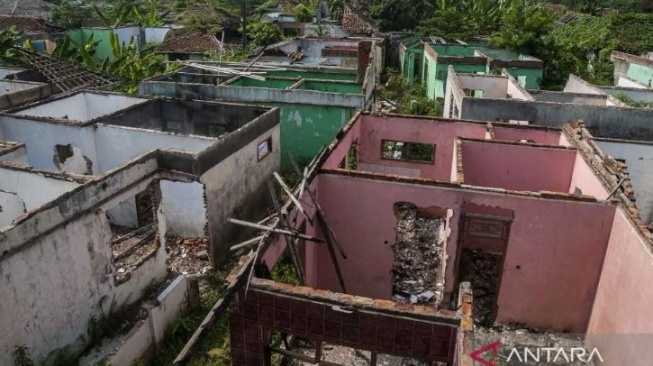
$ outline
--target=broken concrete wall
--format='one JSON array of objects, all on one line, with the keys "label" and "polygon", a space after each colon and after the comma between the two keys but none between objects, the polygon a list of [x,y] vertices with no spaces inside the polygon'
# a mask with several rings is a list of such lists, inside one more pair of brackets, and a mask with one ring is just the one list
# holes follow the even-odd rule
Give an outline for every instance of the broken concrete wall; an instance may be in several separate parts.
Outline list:
[{"label": "broken concrete wall", "polygon": [[102,119],[102,123],[106,124],[160,131],[174,132],[178,134],[217,137],[212,128],[224,133],[236,130],[266,111],[255,107],[246,107],[234,105],[191,101],[167,100],[155,100],[150,102],[135,106],[126,110]]},{"label": "broken concrete wall", "polygon": [[[26,143],[29,164],[37,168],[59,170],[55,162],[55,156],[57,152],[56,146],[65,147],[69,145],[81,151],[83,161],[87,159],[93,164],[92,171],[93,175],[99,173],[97,166],[98,158],[96,151],[93,127],[80,127],[52,122],[34,121],[27,119],[21,119],[8,116],[0,116],[0,128],[6,139]],[[58,162],[65,161],[64,157],[73,157],[66,153],[65,156],[58,158]]]},{"label": "broken concrete wall", "polygon": [[[498,324],[516,324],[561,331],[584,332],[588,322],[610,233],[615,207],[607,204],[503,194],[494,191],[462,190],[456,187],[412,184],[375,179],[323,173],[318,178],[318,197],[345,252],[357,260],[339,259],[344,279],[349,285],[348,291],[377,298],[389,298],[391,294],[391,269],[395,258],[390,245],[396,238],[393,205],[397,202],[419,202],[421,207],[448,207],[455,213],[451,221],[452,235],[447,244],[448,255],[445,291],[453,291],[461,206],[463,202],[515,211],[511,228],[498,300]],[[339,287],[331,262],[322,259],[328,258],[327,247],[319,243],[306,243],[307,247],[314,247],[317,271],[317,288],[338,291]],[[365,277],[366,281],[352,280]]]},{"label": "broken concrete wall", "polygon": [[125,127],[98,124],[95,128],[95,140],[98,152],[98,156],[102,157],[97,170],[102,173],[121,166],[130,160],[147,153],[156,149],[171,149],[196,153],[202,151],[216,143],[215,139],[196,136],[187,136],[164,132],[144,130]]},{"label": "broken concrete wall", "polygon": [[611,235],[593,308],[586,339],[589,346],[598,348],[606,363],[618,365],[624,364],[641,366],[648,365],[653,357],[653,319],[650,315],[653,297],[653,288],[649,285],[653,278],[653,256],[650,243],[641,237],[639,230],[634,226],[623,209],[619,208],[615,214]]},{"label": "broken concrete wall", "polygon": [[482,97],[487,98],[506,98],[508,91],[508,79],[504,76],[485,75],[463,74],[457,75],[463,90],[482,90],[483,92]]},{"label": "broken concrete wall", "polygon": [[[201,174],[200,181],[205,186],[206,206],[211,253],[214,263],[221,263],[229,257],[229,246],[247,233],[240,228],[227,223],[227,218],[255,219],[262,217],[268,208],[269,191],[267,182],[272,176],[272,172],[280,170],[280,139],[279,110],[274,110],[260,117],[240,130],[226,136],[222,143],[206,150],[200,156],[200,164],[207,169]],[[259,155],[259,146],[269,144],[265,155]]]},{"label": "broken concrete wall", "polygon": [[554,146],[559,145],[559,141],[561,136],[561,131],[557,130],[552,130],[528,128],[510,127],[498,124],[493,124],[494,140],[499,141],[512,142],[527,141],[543,145],[552,145]]},{"label": "broken concrete wall", "polygon": [[536,102],[509,100],[470,98],[464,98],[460,118],[466,119],[490,121],[505,120],[519,120],[528,121],[532,124],[559,127],[565,123],[580,120],[585,121],[588,128],[593,135],[599,137],[604,137],[645,140],[653,140],[653,125],[649,122],[653,116],[653,110],[647,109],[604,106],[596,106],[558,103]]},{"label": "broken concrete wall", "polygon": [[168,234],[184,237],[198,238],[206,236],[207,215],[205,197],[205,189],[204,185],[198,182],[178,182],[162,180],[161,185],[162,200],[167,229]]},{"label": "broken concrete wall", "polygon": [[[359,163],[364,164],[367,169],[371,171],[384,172],[389,167],[401,169],[413,169],[419,171],[419,177],[445,181],[449,181],[453,162],[453,149],[456,137],[463,136],[481,139],[485,137],[486,128],[484,124],[476,123],[455,123],[425,119],[415,119],[407,120],[403,118],[386,116],[386,117],[363,115],[361,120],[362,124],[359,143],[358,156]],[[435,159],[433,163],[420,163],[383,159],[381,154],[382,150],[382,142],[384,140],[425,143],[435,145]]]},{"label": "broken concrete wall", "polygon": [[592,196],[600,200],[604,200],[608,198],[609,193],[599,180],[594,172],[587,163],[581,154],[577,154],[576,157],[573,170],[573,174],[568,192],[572,194],[579,194]]},{"label": "broken concrete wall", "polygon": [[66,119],[74,121],[86,122],[99,117],[109,114],[136,104],[145,102],[146,99],[116,94],[106,94],[82,92],[71,96],[44,103],[15,112],[16,115],[27,116],[57,118]]},{"label": "broken concrete wall", "polygon": [[[11,294],[13,301],[4,303],[0,324],[7,332],[7,337],[0,338],[0,364],[13,365],[12,352],[16,346],[26,345],[35,359],[40,359],[52,350],[75,343],[84,344],[82,336],[87,336],[88,322],[92,316],[97,319],[104,314],[109,316],[109,310],[116,310],[125,304],[138,300],[151,283],[163,279],[166,273],[163,243],[154,257],[150,258],[133,273],[130,280],[118,286],[114,285],[111,246],[112,234],[105,212],[115,205],[147,187],[157,167],[155,158],[148,157],[111,175],[100,181],[94,181],[51,204],[43,207],[2,230],[0,237],[0,270],[1,275],[0,290],[6,294]],[[165,222],[161,222],[159,213],[159,235],[165,237]],[[36,189],[29,192],[48,192]]]},{"label": "broken concrete wall", "polygon": [[642,89],[622,87],[607,87],[601,86],[601,90],[610,95],[615,96],[616,94],[620,94],[624,95],[629,98],[636,101],[647,102],[653,102],[653,91],[646,89]]},{"label": "broken concrete wall", "polygon": [[0,110],[13,108],[48,97],[52,94],[52,89],[49,84],[20,81],[0,81]]},{"label": "broken concrete wall", "polygon": [[269,331],[273,330],[307,339],[382,353],[452,364],[455,358],[459,319],[456,313],[435,310],[431,307],[406,305],[396,305],[392,302],[337,294],[324,294],[306,287],[292,287],[282,292],[275,289],[272,281],[254,279],[255,285],[251,286],[246,297],[243,289],[232,302],[229,311],[229,324],[231,344],[231,359],[233,365],[255,366],[268,364],[265,360],[265,349],[270,343]]},{"label": "broken concrete wall", "polygon": [[[25,165],[29,165],[28,160],[26,146],[22,145],[17,147],[9,150],[0,151],[0,161],[20,164]],[[0,146],[2,143],[0,140]]]},{"label": "broken concrete wall", "polygon": [[563,148],[554,148],[468,140],[462,140],[462,166],[465,184],[521,191],[534,191],[568,192],[572,178],[577,154],[575,150]]},{"label": "broken concrete wall", "polygon": [[53,200],[61,195],[74,189],[80,185],[79,183],[48,177],[40,173],[27,170],[0,168],[0,227],[6,226],[13,220],[22,214],[38,208],[44,204]]},{"label": "broken concrete wall", "polygon": [[584,94],[567,92],[538,91],[530,93],[536,101],[558,103],[567,103],[583,105],[602,106],[610,105],[608,102],[608,96],[604,95]]},{"label": "broken concrete wall", "polygon": [[635,141],[604,139],[597,139],[596,142],[604,153],[617,159],[624,160],[628,167],[629,178],[634,190],[637,205],[641,219],[647,224],[653,223],[653,187],[650,185],[653,180],[653,143],[644,141]]}]

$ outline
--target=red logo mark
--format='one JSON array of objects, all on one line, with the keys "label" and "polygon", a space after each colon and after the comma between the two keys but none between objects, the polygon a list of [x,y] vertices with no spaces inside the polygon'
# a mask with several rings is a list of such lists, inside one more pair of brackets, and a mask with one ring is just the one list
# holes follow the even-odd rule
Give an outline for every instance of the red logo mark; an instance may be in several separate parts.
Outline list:
[{"label": "red logo mark", "polygon": [[[472,352],[470,356],[473,360],[478,362],[485,366],[498,366],[494,362],[498,356],[499,352],[499,348],[501,345],[500,339]],[[489,351],[493,352],[490,361],[480,356],[484,354]]]}]

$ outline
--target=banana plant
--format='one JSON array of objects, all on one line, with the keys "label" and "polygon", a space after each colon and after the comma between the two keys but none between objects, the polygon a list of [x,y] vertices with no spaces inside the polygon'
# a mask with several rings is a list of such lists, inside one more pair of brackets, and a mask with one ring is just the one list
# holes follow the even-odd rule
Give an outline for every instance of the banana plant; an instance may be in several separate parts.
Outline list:
[{"label": "banana plant", "polygon": [[133,6],[132,11],[132,16],[136,24],[142,27],[155,27],[163,25],[165,17],[170,13],[170,9],[162,13],[159,13],[157,1],[153,0],[148,0],[146,13],[142,13],[141,9],[137,6]]},{"label": "banana plant", "polygon": [[123,2],[118,5],[114,6],[108,14],[104,12],[96,5],[93,7],[98,16],[106,27],[115,28],[126,22],[129,18],[132,12],[132,7],[126,6]]}]

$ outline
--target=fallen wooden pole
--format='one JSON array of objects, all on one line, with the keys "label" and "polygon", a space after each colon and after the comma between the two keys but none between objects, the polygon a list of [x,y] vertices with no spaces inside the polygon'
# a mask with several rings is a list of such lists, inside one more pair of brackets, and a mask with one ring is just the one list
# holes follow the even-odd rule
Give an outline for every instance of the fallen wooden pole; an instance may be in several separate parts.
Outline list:
[{"label": "fallen wooden pole", "polygon": [[273,176],[278,182],[282,188],[289,196],[290,200],[294,203],[296,207],[305,217],[310,224],[313,225],[313,221],[305,211],[302,206],[300,202],[294,195],[291,190],[285,183],[278,173],[274,172],[273,171]]},{"label": "fallen wooden pole", "polygon": [[235,245],[230,248],[231,251],[236,251],[240,249],[248,247],[253,245],[260,241],[263,237],[264,236],[259,236],[254,238],[253,238],[243,242]]},{"label": "fallen wooden pole", "polygon": [[[299,256],[294,245],[294,240],[290,240],[285,236],[283,236],[296,272],[297,277],[299,281],[302,286],[305,282],[305,278],[304,273]],[[285,227],[288,227],[286,217],[282,214],[282,210],[277,197],[275,189],[272,183],[268,180],[268,185],[272,199],[273,203],[278,214],[279,219],[279,223]]]},{"label": "fallen wooden pole", "polygon": [[231,223],[243,226],[254,228],[261,230],[266,230],[264,231],[270,230],[275,233],[284,235],[288,235],[310,241],[322,243],[325,241],[322,239],[286,230],[278,229],[245,221],[230,218],[226,220]]}]

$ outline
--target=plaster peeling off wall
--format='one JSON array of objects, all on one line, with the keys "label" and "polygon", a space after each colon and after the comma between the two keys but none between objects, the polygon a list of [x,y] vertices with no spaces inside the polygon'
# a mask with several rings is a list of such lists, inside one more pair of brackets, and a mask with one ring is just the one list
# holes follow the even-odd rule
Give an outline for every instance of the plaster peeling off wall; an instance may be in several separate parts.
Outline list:
[{"label": "plaster peeling off wall", "polygon": [[9,225],[15,218],[24,213],[27,212],[24,201],[15,193],[9,193],[0,191],[0,228]]},{"label": "plaster peeling off wall", "polygon": [[79,186],[78,183],[55,179],[46,177],[37,173],[25,171],[6,169],[0,169],[0,191],[17,194],[24,202],[25,206],[28,211],[38,208],[44,204],[51,201],[65,193],[70,191]]},{"label": "plaster peeling off wall", "polygon": [[69,173],[85,175],[92,174],[93,170],[93,163],[87,156],[83,155],[82,150],[79,148],[70,144],[64,145],[57,144],[54,148],[54,152],[53,163],[58,169]]},{"label": "plaster peeling off wall", "polygon": [[187,183],[162,180],[161,184],[162,200],[168,235],[169,234],[186,237],[202,237],[206,236],[205,227],[207,223],[204,185],[198,182]]}]

